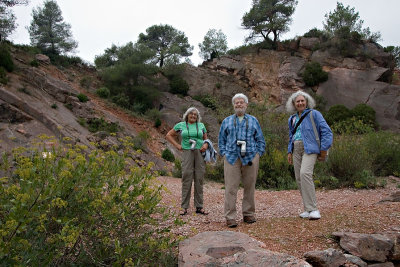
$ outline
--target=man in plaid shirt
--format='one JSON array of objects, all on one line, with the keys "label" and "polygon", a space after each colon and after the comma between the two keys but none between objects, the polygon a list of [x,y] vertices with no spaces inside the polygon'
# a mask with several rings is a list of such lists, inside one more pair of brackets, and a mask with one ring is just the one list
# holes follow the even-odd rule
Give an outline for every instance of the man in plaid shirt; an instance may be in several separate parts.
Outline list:
[{"label": "man in plaid shirt", "polygon": [[236,94],[232,99],[235,114],[225,118],[221,125],[218,140],[218,145],[220,154],[224,159],[225,202],[224,205],[224,214],[227,226],[232,228],[237,226],[236,219],[236,208],[237,192],[241,181],[244,188],[242,207],[243,221],[246,223],[252,223],[256,222],[255,215],[255,200],[254,196],[255,190],[255,185],[259,167],[259,158],[265,151],[265,140],[259,122],[255,117],[245,113],[248,103],[248,98],[243,94]]}]

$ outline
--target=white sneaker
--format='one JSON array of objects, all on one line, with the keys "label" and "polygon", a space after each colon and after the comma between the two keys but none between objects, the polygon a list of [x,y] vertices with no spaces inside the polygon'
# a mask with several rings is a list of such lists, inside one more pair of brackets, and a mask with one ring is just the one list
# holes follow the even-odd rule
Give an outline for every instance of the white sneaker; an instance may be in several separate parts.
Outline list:
[{"label": "white sneaker", "polygon": [[320,212],[317,210],[310,212],[308,218],[311,220],[317,220],[321,218]]},{"label": "white sneaker", "polygon": [[307,211],[303,211],[305,212],[302,212],[299,216],[302,218],[309,218],[310,213]]}]

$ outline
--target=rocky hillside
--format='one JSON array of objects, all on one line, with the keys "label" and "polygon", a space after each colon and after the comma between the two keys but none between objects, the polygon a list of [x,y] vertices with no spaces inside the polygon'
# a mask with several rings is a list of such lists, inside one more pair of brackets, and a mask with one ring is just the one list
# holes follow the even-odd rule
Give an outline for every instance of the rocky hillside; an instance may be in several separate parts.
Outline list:
[{"label": "rocky hillside", "polygon": [[[92,92],[99,87],[99,81],[95,69],[83,65],[66,68],[58,68],[50,64],[49,57],[42,55],[33,56],[20,50],[14,49],[12,54],[16,70],[8,74],[8,84],[0,86],[0,151],[9,151],[14,147],[27,145],[35,138],[42,134],[55,137],[60,140],[68,136],[68,142],[83,144],[93,149],[93,143],[99,143],[105,148],[114,145],[119,145],[119,139],[128,136],[136,139],[144,130],[152,137],[144,140],[145,144],[141,144],[145,152],[139,156],[145,162],[154,162],[156,169],[161,170],[165,168],[171,169],[171,164],[165,161],[160,157],[161,151],[165,146],[165,141],[164,137],[168,127],[164,124],[156,130],[154,122],[133,117],[117,107],[99,98]],[[103,130],[97,131],[89,131],[89,126],[95,122],[102,122],[106,125],[116,126],[120,128],[114,136]],[[82,101],[78,98],[80,93],[88,96],[89,101]],[[39,62],[39,66],[33,67],[30,63],[35,59]],[[57,144],[50,143],[47,148]],[[139,142],[143,140],[135,139]]]},{"label": "rocky hillside", "polygon": [[382,47],[373,43],[365,43],[355,46],[353,53],[359,56],[344,57],[332,47],[320,49],[323,45],[318,38],[303,38],[284,46],[279,47],[277,51],[259,49],[258,52],[240,56],[226,56],[203,63],[201,68],[187,67],[184,78],[190,83],[189,95],[207,94],[216,96],[222,103],[228,101],[233,94],[239,91],[245,92],[254,101],[262,102],[266,100],[278,104],[284,104],[290,94],[299,89],[308,89],[301,78],[301,74],[304,70],[306,63],[311,62],[318,62],[329,75],[328,81],[312,88],[318,94],[324,97],[327,102],[327,107],[338,104],[343,104],[349,108],[361,103],[365,103],[373,107],[376,111],[377,120],[383,129],[390,129],[400,132],[400,87],[398,81],[391,84],[384,82],[393,72],[393,67],[389,54],[383,51]]},{"label": "rocky hillside", "polygon": [[[71,142],[84,144],[91,147],[94,142],[101,143],[105,146],[118,145],[120,137],[129,136],[136,139],[143,130],[150,134],[150,138],[145,140],[144,153],[140,156],[145,162],[154,161],[157,169],[172,168],[171,164],[165,161],[160,157],[162,150],[169,146],[176,156],[180,155],[165,139],[166,132],[181,119],[183,112],[190,106],[198,107],[207,126],[211,140],[216,142],[220,123],[211,109],[205,107],[192,98],[199,95],[209,95],[215,98],[220,105],[230,106],[231,97],[236,93],[242,92],[248,95],[252,101],[263,103],[270,102],[278,106],[277,110],[282,110],[288,96],[298,89],[313,90],[325,98],[328,107],[337,104],[343,104],[351,108],[360,103],[367,103],[376,110],[378,123],[385,129],[400,131],[400,86],[383,82],[394,71],[390,66],[390,55],[384,52],[382,48],[374,44],[367,43],[357,46],[359,57],[343,57],[332,49],[318,49],[321,45],[320,40],[316,38],[302,38],[274,51],[261,49],[254,53],[238,56],[226,56],[206,62],[197,68],[187,64],[182,74],[190,87],[189,96],[182,98],[168,92],[168,80],[164,78],[159,83],[162,94],[159,105],[163,123],[159,128],[154,128],[154,122],[129,115],[124,111],[96,96],[93,92],[101,85],[95,69],[83,65],[66,68],[58,68],[50,64],[49,59],[42,55],[31,55],[14,47],[12,53],[16,70],[8,75],[9,83],[0,86],[0,150],[9,150],[17,146],[25,145],[38,135],[42,133],[60,138],[69,137]],[[329,74],[329,80],[313,88],[307,88],[301,77],[306,62],[318,61]],[[111,135],[103,131],[92,132],[87,129],[90,123],[103,120],[107,124],[120,126],[117,135]],[[83,103],[78,97],[81,93],[89,96],[89,101]],[[30,63],[36,58],[40,65],[34,68]]]}]

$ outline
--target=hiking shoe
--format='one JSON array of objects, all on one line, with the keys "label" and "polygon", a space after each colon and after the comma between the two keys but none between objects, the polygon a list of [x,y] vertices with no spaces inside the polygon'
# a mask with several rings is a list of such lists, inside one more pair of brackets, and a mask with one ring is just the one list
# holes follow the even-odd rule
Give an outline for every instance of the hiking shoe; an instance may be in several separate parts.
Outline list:
[{"label": "hiking shoe", "polygon": [[311,220],[317,220],[321,218],[320,212],[317,210],[310,212],[309,217],[307,217]]},{"label": "hiking shoe", "polygon": [[310,212],[306,211],[305,211],[300,214],[298,215],[302,218],[309,218]]},{"label": "hiking shoe", "polygon": [[237,227],[237,225],[236,221],[231,219],[232,220],[226,220],[226,224],[229,228],[233,228]]},{"label": "hiking shoe", "polygon": [[243,219],[244,222],[249,224],[257,222],[256,221],[256,220],[254,216],[244,216]]}]

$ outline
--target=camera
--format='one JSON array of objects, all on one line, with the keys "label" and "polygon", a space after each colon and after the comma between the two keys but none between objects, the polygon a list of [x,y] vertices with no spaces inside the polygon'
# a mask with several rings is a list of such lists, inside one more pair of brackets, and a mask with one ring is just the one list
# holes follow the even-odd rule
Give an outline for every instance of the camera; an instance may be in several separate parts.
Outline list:
[{"label": "camera", "polygon": [[191,144],[191,148],[189,149],[194,150],[195,147],[197,142],[195,141],[197,140],[189,139],[189,143]]},{"label": "camera", "polygon": [[244,157],[246,152],[246,141],[238,140],[237,141],[237,145],[240,146],[241,146],[241,150],[240,152],[242,157]]}]

